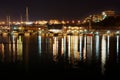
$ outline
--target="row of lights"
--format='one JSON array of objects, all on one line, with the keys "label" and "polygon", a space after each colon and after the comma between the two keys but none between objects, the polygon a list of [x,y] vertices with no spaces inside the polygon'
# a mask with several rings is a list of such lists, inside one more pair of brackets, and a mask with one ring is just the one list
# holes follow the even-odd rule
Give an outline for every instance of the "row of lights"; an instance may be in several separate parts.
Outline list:
[{"label": "row of lights", "polygon": [[35,24],[39,24],[43,25],[48,23],[51,24],[65,24],[74,23],[72,24],[76,23],[79,23],[80,25],[80,20],[76,21],[72,20],[73,21],[65,21],[53,20],[48,21],[42,20],[44,21],[36,21]]},{"label": "row of lights", "polygon": [[[51,20],[49,21],[43,20],[41,21],[37,21],[29,22],[30,23],[39,24],[43,25],[48,23],[51,24],[65,24],[74,23],[72,24],[77,23],[79,23],[79,25],[81,21],[80,20],[76,21],[74,20],[70,21],[66,21],[62,20],[63,21],[55,20]],[[29,23],[27,22],[22,22],[16,21],[18,22],[13,21],[15,22],[9,22],[10,25],[11,24],[17,25]],[[2,21],[1,20],[0,25],[2,25],[9,24],[6,22]]]}]

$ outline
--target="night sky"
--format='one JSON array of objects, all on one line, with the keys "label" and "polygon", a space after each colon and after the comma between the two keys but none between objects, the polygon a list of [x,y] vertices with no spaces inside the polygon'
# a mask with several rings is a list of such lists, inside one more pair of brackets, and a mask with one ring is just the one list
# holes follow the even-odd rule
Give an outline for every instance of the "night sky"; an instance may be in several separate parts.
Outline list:
[{"label": "night sky", "polygon": [[75,19],[82,19],[86,17],[91,14],[94,14],[102,12],[100,11],[109,10],[114,10],[118,12],[120,12],[120,0],[0,0],[0,20],[5,20],[7,15],[11,16],[11,20],[20,20],[20,16],[22,15],[24,19],[25,17],[25,9],[26,5],[29,6],[29,19],[32,20],[41,20],[46,19],[44,20],[55,19],[63,19],[65,20],[72,19],[70,20]]}]

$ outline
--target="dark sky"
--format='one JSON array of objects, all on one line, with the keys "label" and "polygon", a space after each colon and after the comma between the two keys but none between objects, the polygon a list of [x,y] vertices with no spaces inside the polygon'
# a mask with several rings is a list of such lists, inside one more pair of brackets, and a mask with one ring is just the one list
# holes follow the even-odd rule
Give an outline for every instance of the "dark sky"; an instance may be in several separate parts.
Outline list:
[{"label": "dark sky", "polygon": [[21,16],[25,17],[25,6],[28,5],[29,7],[29,19],[32,20],[53,19],[81,19],[91,14],[98,13],[99,13],[104,10],[114,10],[120,12],[120,0],[0,0],[0,20],[5,20],[6,16],[11,16],[11,19],[14,20],[18,20],[20,19],[20,15],[23,15]]}]

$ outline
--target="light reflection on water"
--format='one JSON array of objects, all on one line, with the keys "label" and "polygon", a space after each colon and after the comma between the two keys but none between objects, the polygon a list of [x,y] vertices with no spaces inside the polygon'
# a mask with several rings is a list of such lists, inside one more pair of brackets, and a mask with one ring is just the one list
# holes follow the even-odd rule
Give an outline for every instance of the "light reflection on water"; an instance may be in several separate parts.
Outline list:
[{"label": "light reflection on water", "polygon": [[70,57],[71,51],[71,38],[72,37],[68,36],[68,59],[70,64],[70,59],[71,55]]},{"label": "light reflection on water", "polygon": [[[57,36],[51,37],[38,35],[28,36],[18,35],[20,36],[0,36],[0,62],[5,63],[3,62],[7,62],[16,63],[17,61],[25,63],[25,65],[27,68],[30,63],[30,59],[32,59],[31,61],[43,60],[47,60],[52,59],[50,60],[56,63],[63,59],[63,64],[64,62],[66,63],[68,62],[69,64],[74,65],[78,64],[78,68],[80,67],[79,63],[85,63],[91,65],[95,62],[101,62],[99,63],[100,65],[101,73],[104,74],[106,70],[106,67],[107,63],[109,60],[111,52],[116,51],[116,53],[113,53],[117,55],[116,60],[118,64],[119,62],[119,41],[119,35],[115,36],[103,35],[102,36],[98,35],[91,36],[85,35],[75,35],[61,36]],[[115,44],[116,48],[110,49],[111,45],[111,44]],[[114,38],[116,42],[112,41],[112,38]],[[32,58],[33,56],[34,54],[34,58]],[[40,65],[39,61],[38,62]],[[111,58],[110,60],[112,60]],[[41,59],[38,59],[39,58]],[[47,59],[48,58],[50,59]]]},{"label": "light reflection on water", "polygon": [[97,35],[96,34],[94,43],[95,45],[95,60],[99,61],[97,60],[99,60],[100,52],[100,37],[101,36]]},{"label": "light reflection on water", "polygon": [[83,42],[84,40],[83,52],[83,60],[86,61],[86,52],[87,48],[86,45],[86,41],[87,39],[85,34],[84,38]]},{"label": "light reflection on water", "polygon": [[102,49],[101,53],[102,51],[101,56],[101,61],[102,65],[101,63],[102,72],[104,75],[106,61],[106,38],[104,34],[102,37],[101,49]]},{"label": "light reflection on water", "polygon": [[83,36],[80,36],[79,39],[80,40],[79,43],[80,48],[79,46],[80,50],[79,48],[80,56],[80,60],[82,60],[82,56],[83,50],[82,51],[83,41]]},{"label": "light reflection on water", "polygon": [[22,43],[23,45],[22,38],[20,35],[17,40],[17,57],[18,55],[17,60],[21,60],[20,61],[24,58],[22,57],[23,55],[23,47]]},{"label": "light reflection on water", "polygon": [[40,57],[41,55],[41,36],[38,36],[38,50]]},{"label": "light reflection on water", "polygon": [[58,37],[54,37],[53,41],[54,39],[53,48],[53,60],[56,61],[57,61],[58,51]]},{"label": "light reflection on water", "polygon": [[115,36],[117,37],[117,45],[116,43],[117,51],[117,55],[118,57],[119,49],[119,36]]},{"label": "light reflection on water", "polygon": [[1,48],[0,52],[1,56],[1,61],[10,62],[21,61],[23,58],[22,53],[23,55],[23,45],[21,37],[22,38],[20,35],[19,37],[15,36],[4,36],[2,37],[1,35],[1,38],[0,43],[1,41],[0,46],[0,50]]},{"label": "light reflection on water", "polygon": [[66,41],[66,36],[65,36],[62,38],[63,40],[62,44],[63,42],[62,46],[63,44],[63,50],[64,60],[67,54],[66,53],[66,46],[67,48]]},{"label": "light reflection on water", "polygon": [[73,39],[74,43],[74,59],[75,61],[79,61],[80,59],[80,54],[78,50],[78,36],[73,37],[74,41]]},{"label": "light reflection on water", "polygon": [[119,36],[117,34],[116,39],[117,37],[116,49],[117,55],[117,59],[116,59],[118,64],[119,60]]},{"label": "light reflection on water", "polygon": [[109,55],[110,45],[110,36],[108,34],[107,39],[107,59],[109,59]]},{"label": "light reflection on water", "polygon": [[91,62],[92,58],[92,48],[93,42],[92,44],[93,39],[92,41],[92,36],[87,36],[87,58],[88,62]]}]

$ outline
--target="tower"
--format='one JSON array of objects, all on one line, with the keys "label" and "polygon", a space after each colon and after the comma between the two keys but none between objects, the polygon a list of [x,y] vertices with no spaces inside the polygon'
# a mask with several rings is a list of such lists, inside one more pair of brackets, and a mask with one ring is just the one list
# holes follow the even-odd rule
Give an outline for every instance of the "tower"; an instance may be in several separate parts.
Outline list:
[{"label": "tower", "polygon": [[28,6],[26,8],[26,22],[30,21],[29,20],[29,17]]}]

